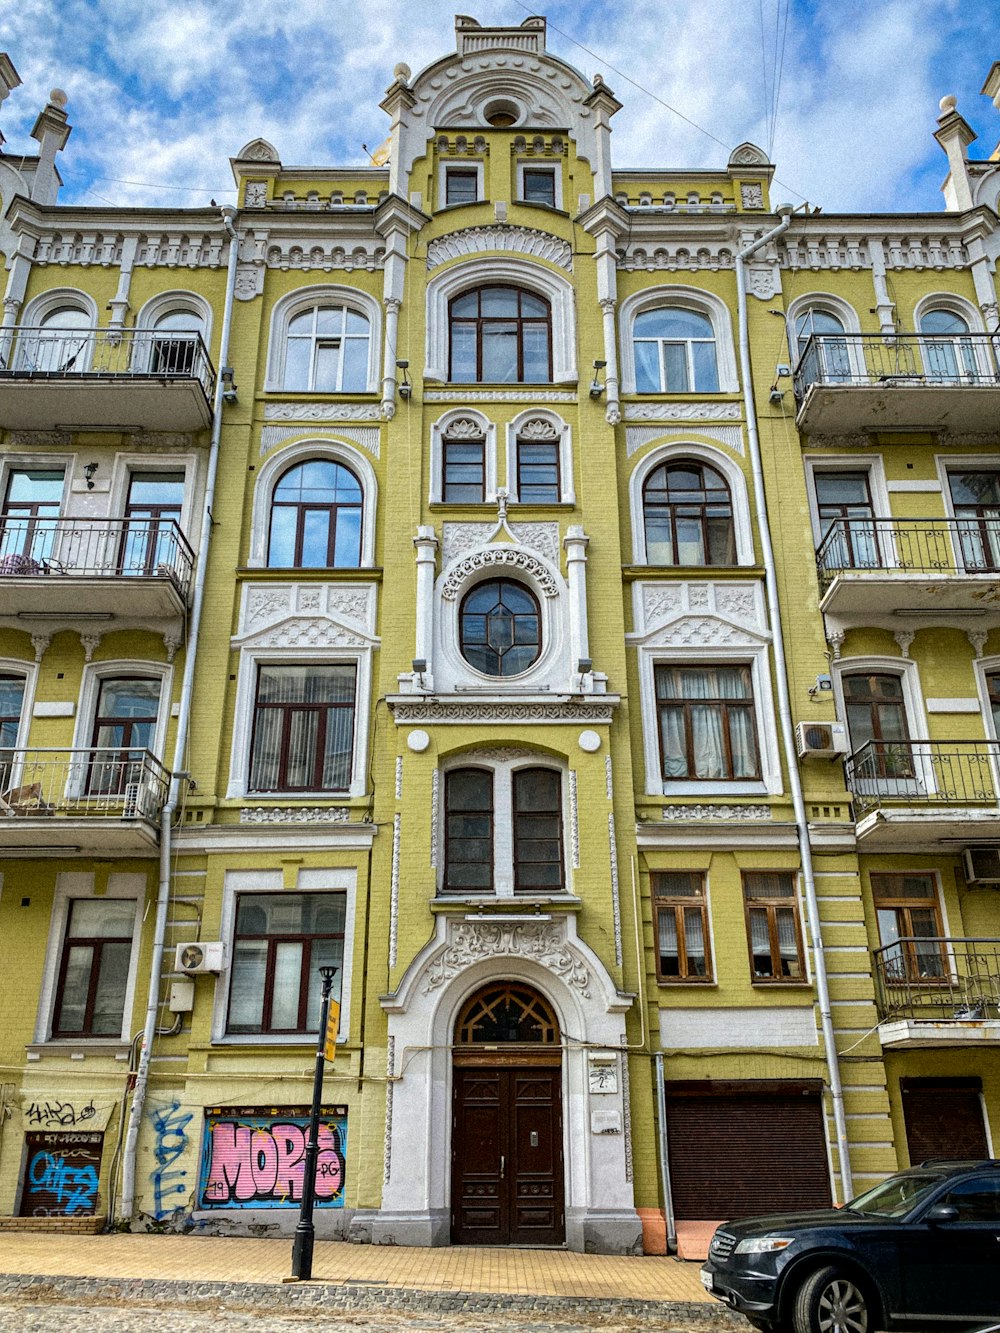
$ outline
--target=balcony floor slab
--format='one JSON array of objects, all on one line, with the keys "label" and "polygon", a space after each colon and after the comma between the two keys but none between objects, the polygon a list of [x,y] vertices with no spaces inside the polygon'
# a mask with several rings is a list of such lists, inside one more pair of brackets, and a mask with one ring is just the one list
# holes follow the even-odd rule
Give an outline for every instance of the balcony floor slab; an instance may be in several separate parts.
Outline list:
[{"label": "balcony floor slab", "polygon": [[78,856],[150,856],[156,854],[159,842],[159,827],[143,818],[83,817],[64,816],[57,813],[44,816],[23,815],[0,817],[0,859]]},{"label": "balcony floor slab", "polygon": [[11,616],[26,619],[39,615],[50,621],[53,615],[64,614],[69,621],[78,613],[91,619],[101,615],[111,618],[174,619],[186,611],[185,599],[176,583],[169,577],[148,577],[128,575],[81,576],[53,573],[23,576],[0,575],[0,614],[6,622]]},{"label": "balcony floor slab", "polygon": [[885,381],[866,385],[811,383],[798,410],[796,424],[799,430],[808,435],[838,435],[873,431],[912,430],[959,433],[994,431],[1000,411],[1000,385],[928,384],[887,377]]},{"label": "balcony floor slab", "polygon": [[857,821],[856,830],[859,849],[865,852],[892,852],[939,853],[945,847],[954,854],[965,843],[987,839],[1000,839],[1000,806],[975,809],[963,808],[918,809],[913,807],[872,810]]},{"label": "balcony floor slab", "polygon": [[883,1023],[878,1030],[883,1049],[934,1049],[964,1047],[972,1045],[1000,1045],[1000,1019],[980,1020],[953,1019],[949,1020],[929,1021],[904,1019]]},{"label": "balcony floor slab", "polygon": [[142,378],[126,375],[97,375],[25,376],[0,377],[0,426],[14,430],[100,429],[169,432],[201,432],[211,427],[212,409],[197,379],[159,379],[154,376]]}]

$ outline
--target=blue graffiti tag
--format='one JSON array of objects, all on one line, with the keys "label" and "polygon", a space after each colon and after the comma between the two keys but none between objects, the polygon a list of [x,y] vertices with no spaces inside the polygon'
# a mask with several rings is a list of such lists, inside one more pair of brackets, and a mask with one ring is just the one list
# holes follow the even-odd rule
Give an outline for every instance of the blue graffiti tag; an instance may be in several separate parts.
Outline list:
[{"label": "blue graffiti tag", "polygon": [[175,1099],[168,1105],[153,1108],[149,1114],[156,1136],[156,1143],[154,1151],[157,1167],[151,1174],[154,1196],[153,1216],[158,1222],[182,1206],[178,1203],[166,1208],[163,1203],[169,1196],[186,1195],[186,1171],[182,1169],[167,1170],[186,1150],[189,1142],[186,1127],[193,1118],[193,1113],[180,1114],[180,1101]]},{"label": "blue graffiti tag", "polygon": [[95,1205],[99,1182],[97,1173],[91,1164],[79,1169],[72,1166],[63,1157],[40,1151],[32,1158],[29,1168],[29,1179],[36,1188],[51,1192],[67,1217],[81,1210],[92,1209]]}]

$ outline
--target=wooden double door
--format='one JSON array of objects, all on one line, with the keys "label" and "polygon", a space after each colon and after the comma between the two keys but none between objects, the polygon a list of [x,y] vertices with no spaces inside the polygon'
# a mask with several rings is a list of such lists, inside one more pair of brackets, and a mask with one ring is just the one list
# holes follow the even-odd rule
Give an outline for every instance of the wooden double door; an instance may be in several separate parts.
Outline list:
[{"label": "wooden double door", "polygon": [[561,1068],[559,1063],[513,1064],[501,1057],[497,1063],[455,1064],[452,1136],[452,1241],[458,1244],[559,1246],[565,1239],[561,1095]]}]

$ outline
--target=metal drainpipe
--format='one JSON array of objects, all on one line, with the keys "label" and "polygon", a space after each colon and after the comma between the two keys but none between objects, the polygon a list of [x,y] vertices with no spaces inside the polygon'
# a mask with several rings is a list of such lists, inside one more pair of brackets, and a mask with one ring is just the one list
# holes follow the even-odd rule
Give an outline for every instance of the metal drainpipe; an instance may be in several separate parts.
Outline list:
[{"label": "metal drainpipe", "polygon": [[659,1135],[658,1154],[664,1205],[667,1253],[674,1253],[677,1247],[676,1226],[669,1166],[665,1088],[664,1057],[662,1051],[654,1055],[654,1066],[657,1085],[657,1116]]},{"label": "metal drainpipe", "polygon": [[768,518],[750,360],[745,269],[746,260],[790,227],[792,206],[783,205],[777,210],[782,221],[736,254],[740,366],[752,468],[754,494],[765,572],[766,597],[773,641],[779,720],[796,822],[809,924],[813,943],[814,972],[829,1078],[839,1157],[842,1203],[854,1196],[841,1077],[831,1013],[827,975],[807,819],[792,726],[788,680],[774,560]]},{"label": "metal drainpipe", "polygon": [[226,289],[220,344],[220,364],[215,387],[212,429],[202,523],[174,755],[168,799],[161,812],[159,882],[146,1015],[123,1158],[120,1221],[131,1221],[134,1211],[137,1142],[143,1115],[153,1040],[156,1032],[170,884],[170,862],[172,846],[172,819],[178,805],[189,728],[194,674],[200,631],[209,548],[213,524],[212,511],[218,466],[224,387],[221,368],[227,367],[239,244],[233,222],[238,210],[229,205],[221,210],[223,223],[230,238]]}]

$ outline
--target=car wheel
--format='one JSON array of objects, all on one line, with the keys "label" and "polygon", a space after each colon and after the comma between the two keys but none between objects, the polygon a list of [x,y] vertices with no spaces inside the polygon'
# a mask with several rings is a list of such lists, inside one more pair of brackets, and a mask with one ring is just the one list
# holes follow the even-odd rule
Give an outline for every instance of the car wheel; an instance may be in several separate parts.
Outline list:
[{"label": "car wheel", "polygon": [[798,1290],[794,1301],[792,1324],[795,1333],[874,1333],[874,1312],[864,1291],[853,1278],[834,1267],[825,1267],[810,1275]]}]

